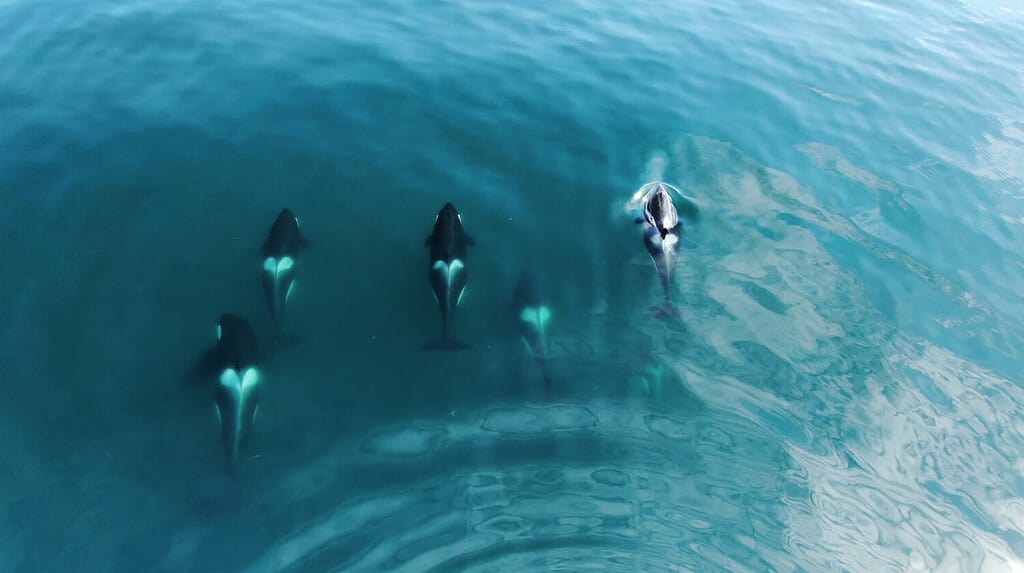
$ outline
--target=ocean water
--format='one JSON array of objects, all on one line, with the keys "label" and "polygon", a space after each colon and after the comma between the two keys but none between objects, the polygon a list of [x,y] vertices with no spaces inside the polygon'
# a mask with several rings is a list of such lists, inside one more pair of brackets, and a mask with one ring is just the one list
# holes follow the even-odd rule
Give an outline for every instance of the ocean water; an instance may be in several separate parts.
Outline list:
[{"label": "ocean water", "polygon": [[[0,571],[351,571],[1024,572],[1024,7],[1014,0],[854,2],[429,2],[120,0],[0,0]],[[313,246],[301,255],[288,325],[299,340],[267,356],[259,417],[233,476],[226,475],[210,388],[187,383],[189,366],[214,341],[218,314],[231,310],[249,318],[265,341],[271,324],[260,290],[261,244],[276,213],[286,205],[298,214]],[[475,243],[466,262],[470,280],[453,329],[474,348],[453,354],[419,350],[440,329],[423,241],[444,202],[456,204]],[[682,261],[672,286],[677,318],[652,312],[662,293],[627,200],[650,179],[676,184],[701,209],[685,222]],[[548,386],[518,339],[510,306],[516,276],[528,268],[543,279],[552,312]]]}]

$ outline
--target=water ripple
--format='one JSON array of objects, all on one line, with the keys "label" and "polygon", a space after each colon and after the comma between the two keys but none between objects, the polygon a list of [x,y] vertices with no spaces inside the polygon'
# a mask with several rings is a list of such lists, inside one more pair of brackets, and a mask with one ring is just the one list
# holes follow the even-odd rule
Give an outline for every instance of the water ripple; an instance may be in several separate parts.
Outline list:
[{"label": "water ripple", "polygon": [[[250,570],[443,570],[500,567],[521,559],[557,559],[566,567],[618,562],[612,556],[621,556],[621,571],[642,564],[655,570],[669,570],[673,557],[660,561],[640,548],[659,546],[674,553],[686,538],[714,563],[713,538],[733,529],[728,524],[754,523],[764,539],[743,538],[755,547],[782,533],[783,516],[768,501],[778,496],[788,468],[783,450],[757,437],[747,421],[734,418],[726,428],[719,417],[698,417],[692,437],[684,442],[647,425],[667,418],[610,403],[559,405],[549,408],[497,408],[464,415],[459,422],[424,421],[376,431],[354,451],[346,445],[275,486],[270,481],[256,504],[236,515],[224,515],[203,534],[216,538],[253,513],[272,512],[263,516],[272,542],[246,567]],[[381,454],[391,459],[388,472],[410,476],[353,501],[343,483],[311,477],[342,471],[366,486]],[[210,539],[191,550],[180,548],[163,563],[203,569],[203,548],[214,541]],[[314,519],[290,527],[277,513],[292,503],[322,508]],[[492,469],[446,463],[440,460],[486,458],[505,441],[501,464]],[[631,445],[618,456],[589,456],[580,446],[622,441]],[[554,447],[546,456],[518,457],[516,450],[531,450],[543,443]],[[634,458],[633,450],[659,457],[657,464]],[[552,426],[566,431],[554,440],[546,433]],[[538,410],[550,412],[546,423],[537,426]],[[737,463],[744,468],[742,475],[726,471]],[[501,420],[499,433],[485,422]],[[397,442],[400,457],[390,455]]]}]

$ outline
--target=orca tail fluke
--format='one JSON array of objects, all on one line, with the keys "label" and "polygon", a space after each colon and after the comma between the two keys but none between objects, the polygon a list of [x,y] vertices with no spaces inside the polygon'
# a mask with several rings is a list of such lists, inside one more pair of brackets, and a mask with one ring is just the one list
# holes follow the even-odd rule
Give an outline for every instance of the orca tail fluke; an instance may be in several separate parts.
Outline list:
[{"label": "orca tail fluke", "polygon": [[470,347],[461,341],[451,336],[444,335],[425,343],[421,349],[435,351],[456,351],[469,349]]}]

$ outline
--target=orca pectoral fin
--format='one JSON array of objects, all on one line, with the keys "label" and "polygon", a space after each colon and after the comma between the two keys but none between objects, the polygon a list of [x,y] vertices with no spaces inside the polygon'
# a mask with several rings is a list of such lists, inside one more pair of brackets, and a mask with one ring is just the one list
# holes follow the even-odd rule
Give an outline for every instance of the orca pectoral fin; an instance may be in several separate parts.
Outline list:
[{"label": "orca pectoral fin", "polygon": [[299,246],[302,248],[309,248],[313,246],[311,242],[305,234],[300,232],[299,235]]},{"label": "orca pectoral fin", "polygon": [[465,241],[468,246],[472,246],[476,245],[476,241],[471,236],[464,232],[463,233],[463,234]]},{"label": "orca pectoral fin", "polygon": [[638,224],[642,224],[647,220],[646,219],[643,215],[639,216],[634,219],[634,223]]}]

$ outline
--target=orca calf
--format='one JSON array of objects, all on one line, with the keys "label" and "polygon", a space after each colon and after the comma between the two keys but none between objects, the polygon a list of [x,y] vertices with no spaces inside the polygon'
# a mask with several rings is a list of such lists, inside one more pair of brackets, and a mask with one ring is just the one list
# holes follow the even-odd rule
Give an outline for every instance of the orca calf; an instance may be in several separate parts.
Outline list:
[{"label": "orca calf", "polygon": [[426,343],[423,348],[433,350],[458,350],[468,348],[465,344],[449,335],[449,331],[456,309],[464,294],[467,282],[467,271],[466,267],[468,247],[476,243],[463,229],[461,216],[454,206],[449,202],[444,205],[437,215],[432,233],[425,241],[425,245],[430,249],[429,268],[429,281],[440,310],[442,325],[442,332],[440,337]]},{"label": "orca calf", "polygon": [[309,242],[301,231],[299,220],[291,210],[284,208],[274,222],[263,245],[263,253],[264,259],[262,281],[265,299],[273,320],[275,341],[282,336],[286,305],[295,287],[295,265],[300,249],[309,246]]}]

